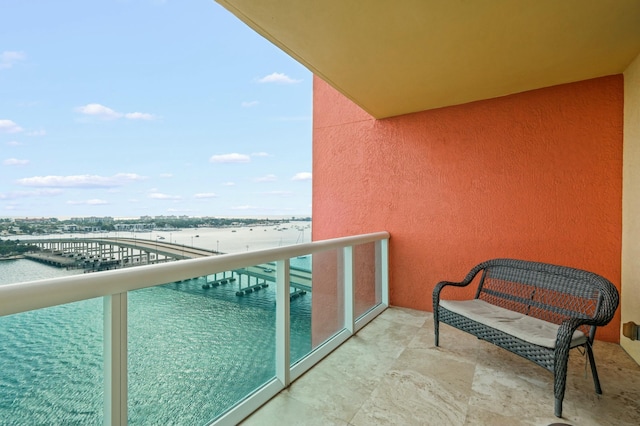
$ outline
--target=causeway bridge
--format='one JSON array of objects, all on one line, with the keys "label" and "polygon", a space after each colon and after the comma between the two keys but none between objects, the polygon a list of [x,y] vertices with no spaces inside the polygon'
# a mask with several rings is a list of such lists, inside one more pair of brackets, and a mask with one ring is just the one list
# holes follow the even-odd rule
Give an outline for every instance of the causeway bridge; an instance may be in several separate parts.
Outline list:
[{"label": "causeway bridge", "polygon": [[[134,238],[103,237],[105,238],[55,238],[22,240],[23,242],[38,246],[41,252],[26,253],[24,257],[35,261],[69,269],[83,269],[87,272],[91,272],[194,258],[220,255],[225,254],[212,250],[157,240]],[[239,288],[235,295],[242,296],[267,287],[276,280],[275,264],[267,263],[222,273],[221,279],[216,275],[211,282],[207,280],[202,289],[214,287],[222,283],[237,282]],[[312,274],[310,270],[290,266],[290,279],[291,295],[295,298],[312,290]]]},{"label": "causeway bridge", "polygon": [[[136,264],[148,264],[222,254],[216,251],[176,244],[159,240],[151,240],[135,238],[104,237],[106,238],[57,238],[24,240],[25,243],[36,245],[42,250],[42,254],[49,254],[52,259],[51,264],[55,264],[56,257],[71,259],[75,263],[87,263],[86,260],[95,263],[111,260],[119,260],[122,266],[132,266]],[[57,259],[62,264],[67,264],[68,262]]]}]

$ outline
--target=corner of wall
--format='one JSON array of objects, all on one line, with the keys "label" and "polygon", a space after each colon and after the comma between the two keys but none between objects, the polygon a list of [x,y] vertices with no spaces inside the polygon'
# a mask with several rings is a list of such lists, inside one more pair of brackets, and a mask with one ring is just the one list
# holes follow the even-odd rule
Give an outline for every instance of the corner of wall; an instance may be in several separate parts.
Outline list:
[{"label": "corner of wall", "polygon": [[[621,324],[632,321],[640,324],[640,261],[640,197],[640,54],[628,67],[624,73],[624,132],[623,165],[622,252],[621,313]],[[621,346],[640,364],[640,341],[632,341],[621,334],[620,341]]]}]

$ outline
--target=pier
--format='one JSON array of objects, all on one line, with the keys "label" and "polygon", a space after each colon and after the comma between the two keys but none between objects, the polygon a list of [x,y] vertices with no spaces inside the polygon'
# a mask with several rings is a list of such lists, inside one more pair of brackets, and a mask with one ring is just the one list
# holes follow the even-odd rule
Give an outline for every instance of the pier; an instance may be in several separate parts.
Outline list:
[{"label": "pier", "polygon": [[36,261],[42,263],[58,267],[63,267],[69,269],[76,269],[77,265],[75,260],[52,253],[27,253],[23,255],[24,258]]}]

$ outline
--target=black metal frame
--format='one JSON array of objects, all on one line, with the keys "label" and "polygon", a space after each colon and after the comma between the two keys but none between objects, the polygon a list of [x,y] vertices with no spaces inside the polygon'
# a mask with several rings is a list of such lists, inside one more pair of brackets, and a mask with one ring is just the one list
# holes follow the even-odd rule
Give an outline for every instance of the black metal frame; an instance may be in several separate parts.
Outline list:
[{"label": "black metal frame", "polygon": [[[445,323],[510,351],[532,361],[553,373],[554,377],[555,416],[562,417],[562,403],[565,391],[568,360],[573,334],[576,329],[583,330],[588,340],[582,345],[587,353],[591,367],[596,393],[602,393],[597,373],[592,347],[596,327],[606,325],[613,318],[619,302],[619,295],[615,286],[602,276],[583,270],[544,263],[510,259],[493,259],[475,266],[460,283],[444,281],[437,284],[433,292],[433,307],[435,335],[435,345],[439,346],[439,322]],[[478,287],[475,297],[501,307],[554,323],[559,325],[555,348],[551,349],[530,343],[443,308],[439,304],[441,291],[447,286],[464,287],[469,285],[481,271]]]}]

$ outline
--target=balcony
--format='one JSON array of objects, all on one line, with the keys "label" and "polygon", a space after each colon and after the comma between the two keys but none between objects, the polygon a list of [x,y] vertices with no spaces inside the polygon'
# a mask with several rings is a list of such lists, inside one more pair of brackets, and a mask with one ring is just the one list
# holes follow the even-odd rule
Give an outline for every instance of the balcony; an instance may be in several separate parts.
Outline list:
[{"label": "balcony", "polygon": [[526,360],[446,325],[441,325],[441,347],[434,347],[432,314],[427,312],[391,307],[384,312],[311,370],[246,420],[242,426],[267,425],[502,425],[548,425],[552,424],[593,425],[640,425],[640,367],[616,344],[595,341],[594,350],[603,389],[602,396],[595,395],[590,370],[585,370],[585,357],[574,350],[570,360],[563,418],[559,419],[553,416],[553,381],[550,373]]},{"label": "balcony", "polygon": [[[36,371],[37,379],[27,383],[8,382],[0,394],[1,417],[16,425],[23,419],[15,416],[25,399],[37,407],[35,418],[42,423],[51,423],[51,412],[63,407],[70,416],[61,423],[124,425],[129,424],[242,424],[246,425],[333,424],[339,425],[404,424],[464,425],[469,424],[549,424],[561,421],[583,425],[634,425],[640,423],[640,367],[616,344],[596,342],[595,351],[604,393],[596,396],[584,356],[575,351],[571,357],[563,420],[553,417],[552,377],[548,372],[523,359],[442,324],[440,348],[434,348],[432,315],[428,312],[387,306],[387,232],[382,232],[266,250],[81,275],[74,277],[0,286],[0,331],[23,335],[18,351],[31,354],[29,361],[14,368]],[[220,281],[228,270],[255,271],[276,281],[275,301],[267,303],[265,321],[243,323],[236,329],[219,326],[222,312],[206,310],[204,321],[188,322],[187,310],[199,310],[215,290],[205,276]],[[293,337],[301,325],[292,313],[293,294],[286,284],[294,282],[293,258],[313,256],[313,313],[311,341],[302,343]],[[212,381],[233,381],[239,372],[263,368],[260,380],[238,393],[213,391]],[[73,335],[59,315],[66,311],[80,313],[93,331],[89,337]],[[256,327],[261,340],[244,339],[243,350],[224,360],[217,355],[219,347],[241,339],[240,332]],[[33,337],[33,329],[10,321],[32,316],[38,318],[37,325],[53,336],[49,350]],[[89,377],[89,387],[79,388],[88,378],[65,356],[71,353],[81,365],[89,364],[101,378]],[[162,293],[153,307],[146,303],[144,295],[159,289]],[[258,292],[267,293],[262,283],[258,289],[239,298],[246,302]],[[209,408],[207,400],[224,400],[222,407]],[[0,363],[7,370],[6,355],[0,346]],[[50,363],[57,366],[51,374],[41,374]],[[273,268],[260,268],[265,262],[274,264]],[[51,383],[62,383],[60,393]],[[417,296],[431,299],[428,291]],[[79,340],[89,341],[86,349]]]},{"label": "balcony", "polygon": [[2,424],[100,424],[111,425],[186,424],[236,424],[286,387],[388,307],[388,232],[376,233],[237,254],[232,254],[28,282],[0,285],[0,419]]}]

